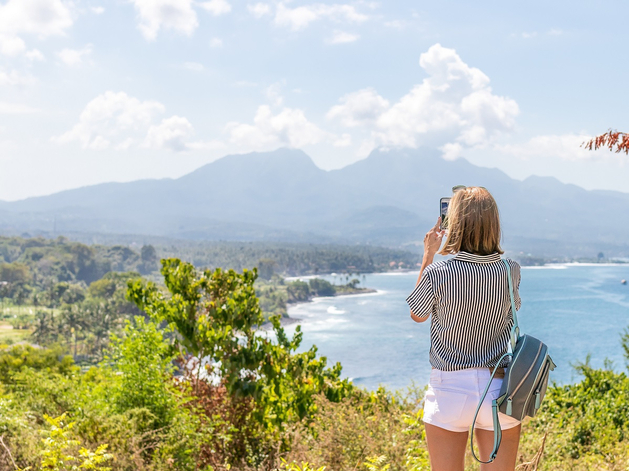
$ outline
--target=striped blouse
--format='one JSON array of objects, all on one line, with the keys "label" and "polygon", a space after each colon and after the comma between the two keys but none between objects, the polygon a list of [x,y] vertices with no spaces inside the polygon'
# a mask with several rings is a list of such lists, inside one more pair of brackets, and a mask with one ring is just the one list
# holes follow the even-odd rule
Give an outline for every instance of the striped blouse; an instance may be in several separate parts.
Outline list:
[{"label": "striped blouse", "polygon": [[[460,252],[450,259],[434,263],[426,267],[418,284],[406,300],[415,316],[426,318],[432,314],[430,333],[431,337],[430,362],[434,368],[445,371],[453,371],[467,368],[494,367],[506,351],[513,319],[511,310],[506,267],[497,253],[485,256]],[[520,267],[517,262],[507,259],[511,268],[516,309],[520,308],[521,302],[518,290],[520,282]],[[500,366],[507,366],[509,359],[505,359]]]}]

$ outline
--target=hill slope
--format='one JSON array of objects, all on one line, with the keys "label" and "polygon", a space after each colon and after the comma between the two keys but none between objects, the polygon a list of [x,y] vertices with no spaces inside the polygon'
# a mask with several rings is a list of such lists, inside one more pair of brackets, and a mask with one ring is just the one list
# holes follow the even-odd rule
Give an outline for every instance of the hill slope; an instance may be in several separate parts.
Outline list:
[{"label": "hill slope", "polygon": [[[341,169],[327,172],[318,168],[306,154],[299,150],[280,149],[274,152],[227,156],[178,179],[146,180],[127,183],[107,183],[14,202],[0,202],[0,230],[5,232],[62,233],[72,232],[131,233],[195,239],[274,240],[325,242],[354,242],[396,245],[419,241],[438,215],[438,199],[449,194],[452,186],[458,184],[486,186],[494,194],[501,210],[505,243],[510,249],[549,255],[592,254],[602,250],[617,255],[629,255],[629,220],[612,215],[625,214],[629,208],[629,193],[590,191],[546,177],[531,177],[523,181],[514,180],[499,170],[474,166],[466,160],[446,161],[433,149],[374,151],[368,158]],[[614,220],[613,227],[604,223],[605,219]]]}]

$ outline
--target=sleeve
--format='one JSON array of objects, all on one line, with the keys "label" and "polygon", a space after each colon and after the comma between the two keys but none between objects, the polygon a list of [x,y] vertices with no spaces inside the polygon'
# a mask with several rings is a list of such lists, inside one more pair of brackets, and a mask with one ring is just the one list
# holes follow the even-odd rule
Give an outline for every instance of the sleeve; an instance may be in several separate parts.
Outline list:
[{"label": "sleeve", "polygon": [[509,260],[509,264],[511,269],[511,274],[513,285],[513,290],[514,300],[515,306],[517,311],[519,311],[521,307],[521,299],[519,293],[519,289],[521,278],[521,268],[519,264],[513,260]]},{"label": "sleeve", "polygon": [[418,284],[413,291],[407,298],[406,300],[410,308],[412,313],[421,318],[427,318],[433,311],[436,300],[434,294],[430,277],[427,272],[424,272]]}]

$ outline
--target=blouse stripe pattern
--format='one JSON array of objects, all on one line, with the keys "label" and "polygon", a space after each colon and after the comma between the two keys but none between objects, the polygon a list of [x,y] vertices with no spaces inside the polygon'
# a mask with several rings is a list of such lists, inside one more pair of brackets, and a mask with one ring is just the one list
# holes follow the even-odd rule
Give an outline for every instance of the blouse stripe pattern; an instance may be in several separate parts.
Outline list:
[{"label": "blouse stripe pattern", "polygon": [[[430,363],[434,368],[444,371],[454,371],[468,368],[495,367],[502,354],[506,353],[513,320],[509,293],[506,267],[497,253],[484,256],[460,252],[451,259],[434,263],[425,268],[419,283],[406,300],[415,316],[426,318],[432,314],[431,329]],[[518,290],[520,282],[520,267],[517,262],[507,259],[511,269],[516,309],[520,309],[521,301]],[[505,367],[509,364],[506,358],[500,366]]]}]

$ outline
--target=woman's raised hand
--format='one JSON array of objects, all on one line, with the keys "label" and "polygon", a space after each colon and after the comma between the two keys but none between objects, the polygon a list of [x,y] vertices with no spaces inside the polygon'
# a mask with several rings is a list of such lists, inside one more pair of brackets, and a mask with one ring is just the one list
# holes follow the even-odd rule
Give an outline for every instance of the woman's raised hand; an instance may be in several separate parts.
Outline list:
[{"label": "woman's raised hand", "polygon": [[443,238],[445,234],[445,231],[440,229],[441,221],[441,217],[439,217],[435,226],[427,232],[424,238],[424,255],[434,256],[438,251],[441,245]]}]

